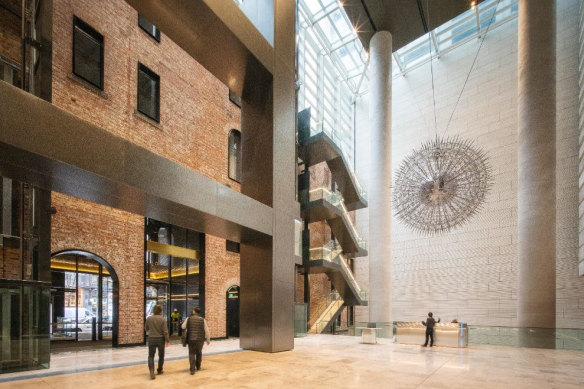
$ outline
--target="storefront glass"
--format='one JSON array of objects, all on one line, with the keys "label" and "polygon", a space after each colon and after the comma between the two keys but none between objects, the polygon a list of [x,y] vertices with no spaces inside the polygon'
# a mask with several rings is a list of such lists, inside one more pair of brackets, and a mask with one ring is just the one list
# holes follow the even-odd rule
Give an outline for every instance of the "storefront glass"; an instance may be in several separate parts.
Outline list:
[{"label": "storefront glass", "polygon": [[112,335],[114,311],[114,288],[112,279],[108,271],[89,254],[85,256],[82,252],[59,254],[51,258],[51,267],[52,275],[50,333],[51,340],[86,341],[112,339]]},{"label": "storefront glass", "polygon": [[201,271],[203,261],[204,243],[204,234],[174,226],[151,219],[146,219],[146,231],[147,249],[145,255],[146,296],[145,313],[146,317],[152,314],[154,306],[158,304],[163,306],[163,314],[166,315],[171,333],[176,334],[180,332],[179,325],[190,313],[194,307],[199,306],[204,309],[203,299],[201,293],[203,289],[200,280],[204,279],[204,275]]},{"label": "storefront glass", "polygon": [[48,270],[50,254],[49,250],[50,220],[50,192],[43,191],[28,184],[0,176],[0,373],[43,368],[49,368],[50,351],[48,319],[49,315],[50,279]]}]

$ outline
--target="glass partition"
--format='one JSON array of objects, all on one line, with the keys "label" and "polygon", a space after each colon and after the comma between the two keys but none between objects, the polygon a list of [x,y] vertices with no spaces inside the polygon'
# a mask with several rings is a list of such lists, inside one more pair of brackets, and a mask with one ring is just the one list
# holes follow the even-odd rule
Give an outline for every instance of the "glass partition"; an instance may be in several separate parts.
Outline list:
[{"label": "glass partition", "polygon": [[48,323],[46,319],[49,315],[48,311],[50,291],[47,286],[35,286],[13,283],[0,282],[0,373],[43,368],[49,368],[50,350],[48,331]]}]

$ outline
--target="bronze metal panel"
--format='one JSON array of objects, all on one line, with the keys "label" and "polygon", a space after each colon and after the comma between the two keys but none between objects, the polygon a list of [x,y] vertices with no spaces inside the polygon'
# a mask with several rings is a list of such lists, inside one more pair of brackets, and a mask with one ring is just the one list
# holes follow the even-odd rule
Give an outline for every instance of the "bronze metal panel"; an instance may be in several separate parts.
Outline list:
[{"label": "bronze metal panel", "polygon": [[277,352],[293,349],[294,342],[295,260],[294,247],[295,227],[295,220],[299,215],[299,205],[296,200],[296,108],[295,81],[295,24],[296,8],[294,0],[274,0],[275,21],[275,35],[274,45],[275,51],[273,93],[273,125],[274,129],[273,142],[273,202],[274,206],[273,223],[273,264],[272,347],[271,352]]},{"label": "bronze metal panel", "polygon": [[162,243],[154,241],[148,240],[147,243],[146,250],[152,252],[159,254],[168,255],[175,257],[186,258],[195,260],[196,259],[201,259],[201,252],[199,251],[181,247]]},{"label": "bronze metal panel", "polygon": [[[0,141],[0,174],[32,183],[44,189],[57,191],[88,200],[161,220],[167,222],[236,241],[249,240],[272,233],[272,209],[244,195],[223,187],[218,183],[184,167],[163,158],[76,117],[48,103],[5,83],[0,82]],[[224,211],[232,206],[233,201],[242,207],[238,215],[230,215]],[[220,188],[224,195],[219,197]],[[225,191],[232,192],[226,197]]]},{"label": "bronze metal panel", "polygon": [[269,206],[273,205],[273,117],[272,76],[260,71],[253,71],[248,74],[242,97],[242,110],[241,114],[242,134],[242,173],[241,192]]},{"label": "bronze metal panel", "polygon": [[250,242],[241,244],[240,279],[241,288],[240,299],[240,344],[242,348],[263,351],[272,351],[272,311],[273,307],[272,270],[272,238],[263,238]]}]

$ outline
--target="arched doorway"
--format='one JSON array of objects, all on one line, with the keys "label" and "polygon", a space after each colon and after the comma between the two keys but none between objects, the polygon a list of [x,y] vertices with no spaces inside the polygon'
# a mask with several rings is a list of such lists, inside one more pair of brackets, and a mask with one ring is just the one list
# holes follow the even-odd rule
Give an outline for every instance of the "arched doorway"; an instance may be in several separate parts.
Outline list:
[{"label": "arched doorway", "polygon": [[90,252],[79,250],[64,250],[51,255],[51,277],[52,281],[50,306],[50,341],[99,341],[111,340],[113,346],[117,346],[118,342],[119,292],[119,284],[117,275],[112,267],[102,258]]},{"label": "arched doorway", "polygon": [[227,326],[226,337],[239,337],[239,295],[240,287],[234,285],[229,288],[226,293],[226,322]]}]

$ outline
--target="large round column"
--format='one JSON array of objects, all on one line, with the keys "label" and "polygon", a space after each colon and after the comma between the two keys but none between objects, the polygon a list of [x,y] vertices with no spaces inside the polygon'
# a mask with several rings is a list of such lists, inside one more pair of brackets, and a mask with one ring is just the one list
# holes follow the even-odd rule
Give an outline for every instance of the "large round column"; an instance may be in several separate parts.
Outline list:
[{"label": "large round column", "polygon": [[556,320],[556,222],[556,182],[555,178],[556,164],[556,72],[555,58],[556,52],[555,0],[519,0],[518,43],[518,214],[519,255],[518,322],[520,327],[555,328]]},{"label": "large round column", "polygon": [[370,126],[370,145],[369,200],[369,295],[368,301],[369,309],[369,321],[378,324],[391,324],[391,279],[392,271],[391,248],[391,122],[392,94],[391,81],[392,35],[386,31],[380,31],[373,36],[370,42],[369,82]]}]

